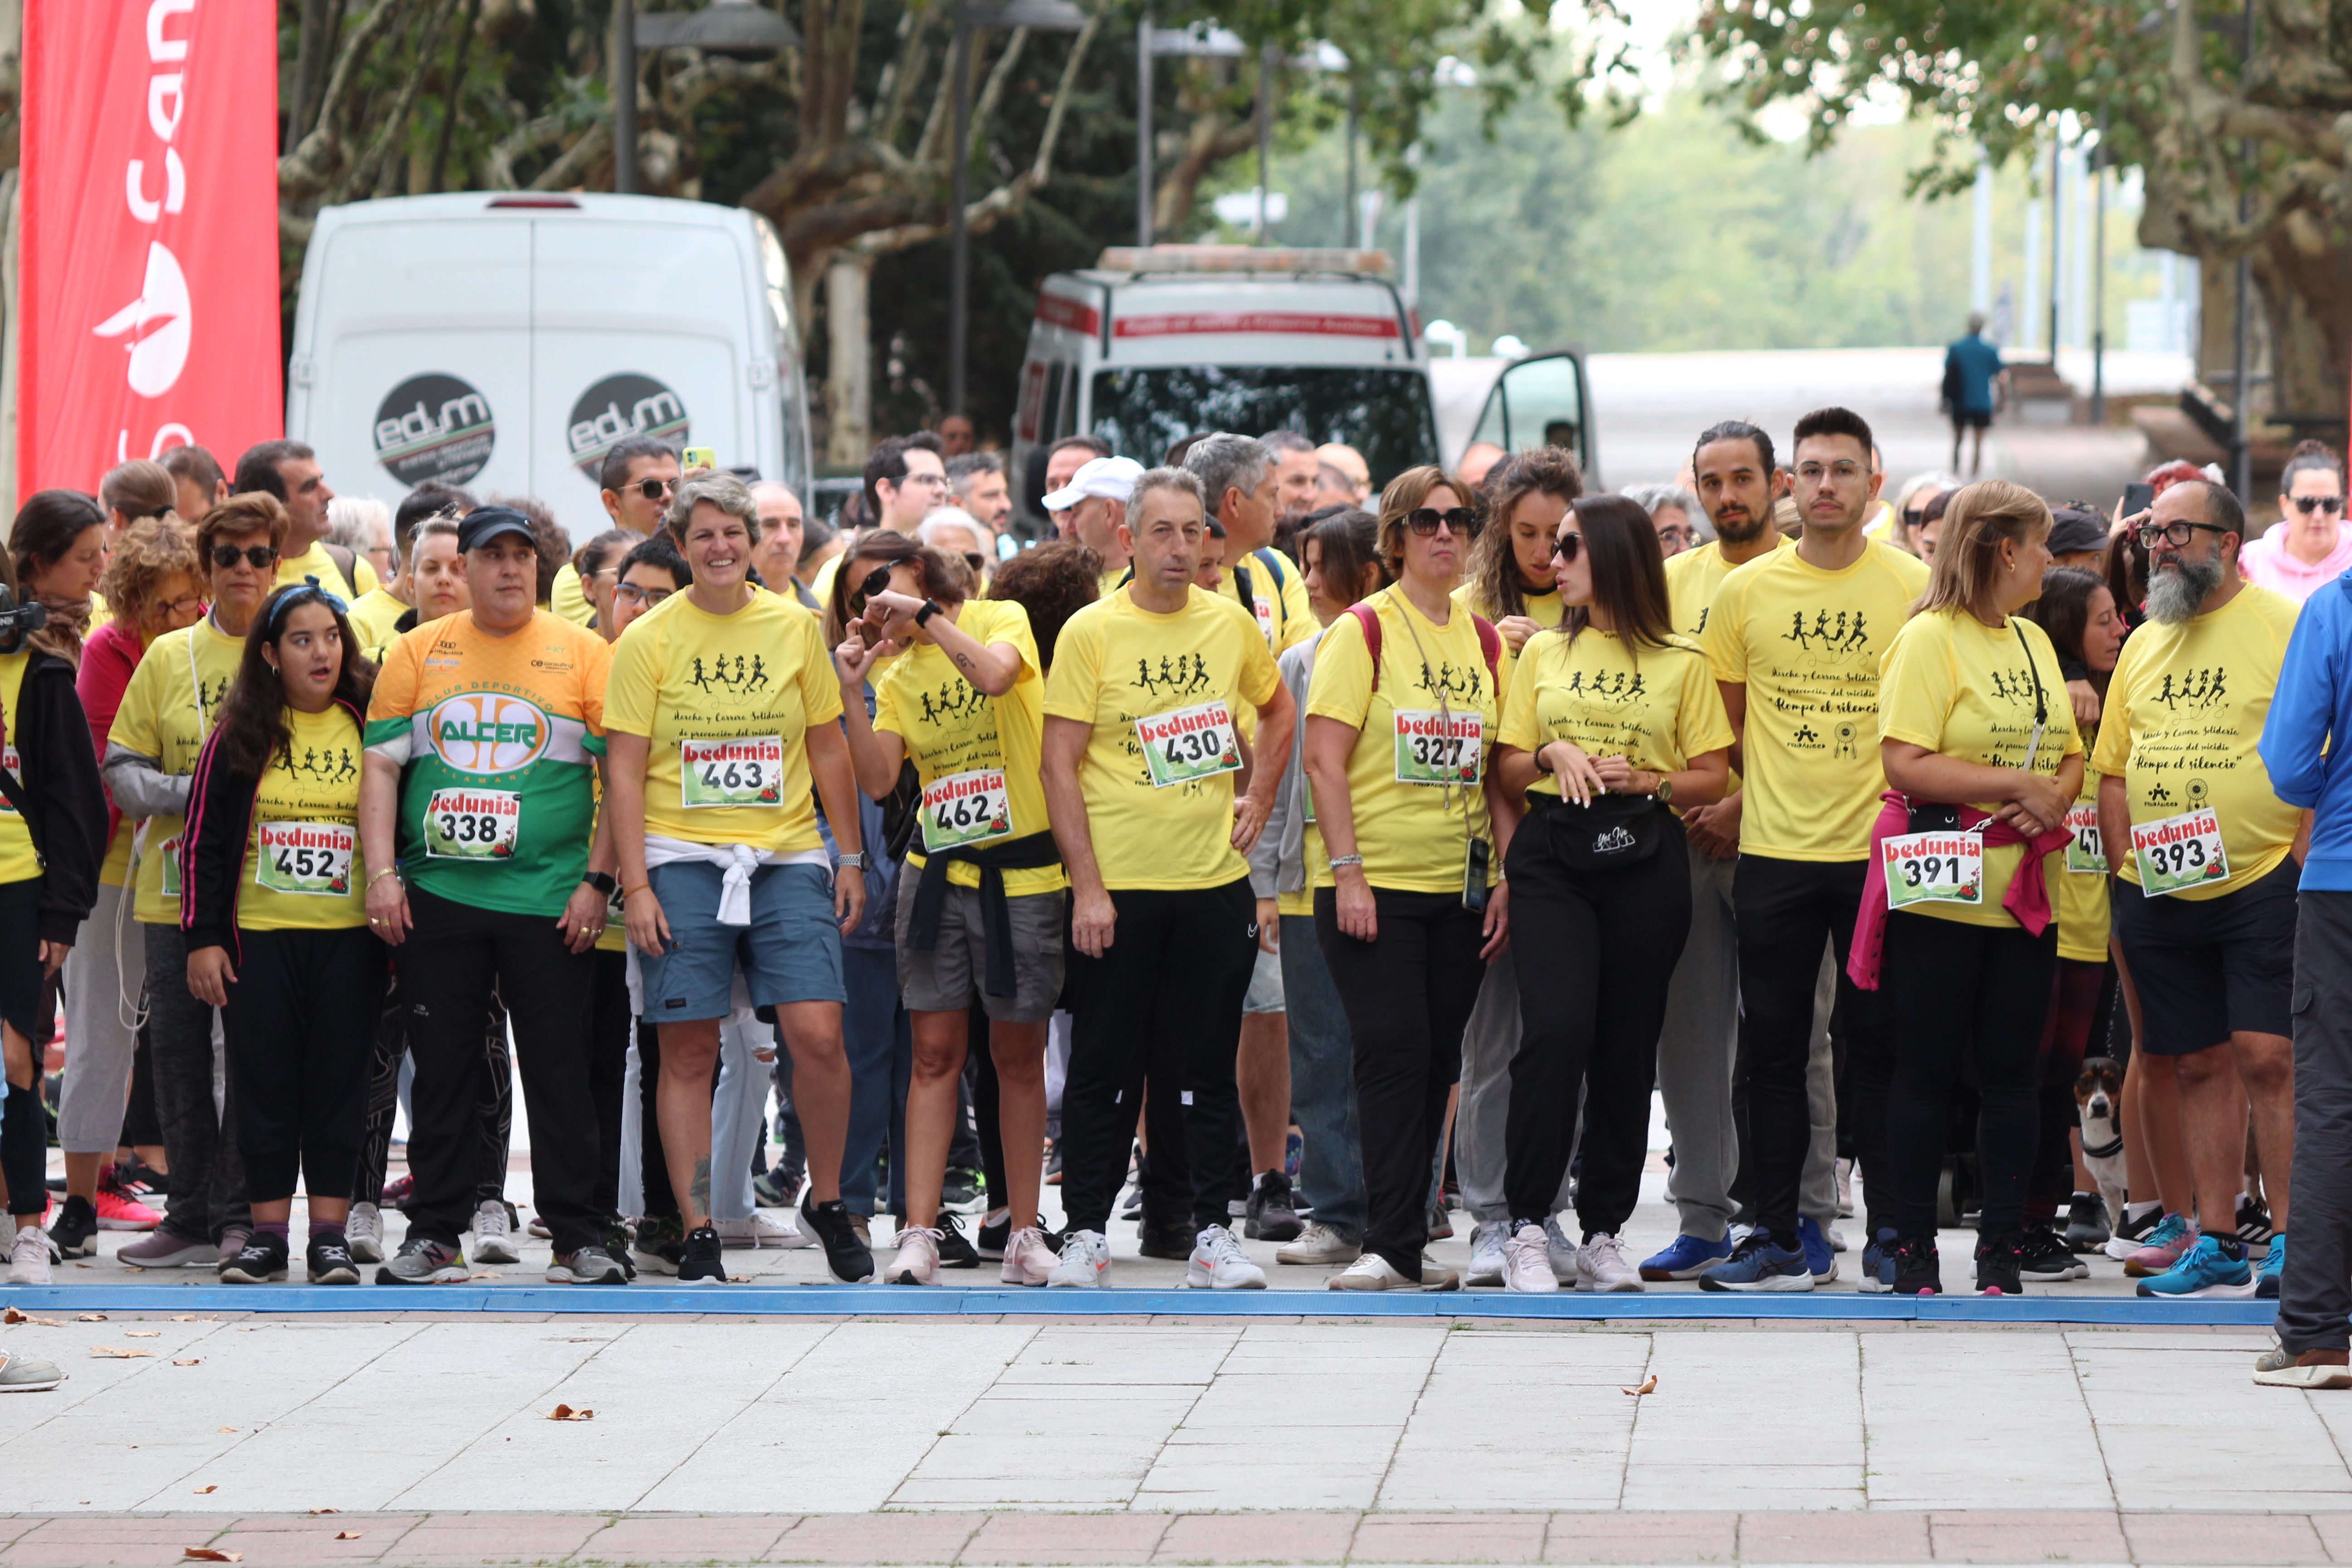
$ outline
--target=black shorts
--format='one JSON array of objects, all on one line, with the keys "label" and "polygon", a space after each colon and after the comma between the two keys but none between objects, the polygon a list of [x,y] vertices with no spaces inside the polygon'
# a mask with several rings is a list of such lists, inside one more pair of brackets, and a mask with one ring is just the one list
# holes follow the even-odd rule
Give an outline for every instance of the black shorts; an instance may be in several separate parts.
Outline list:
[{"label": "black shorts", "polygon": [[1954,410],[1950,416],[1956,432],[1969,428],[1982,430],[1990,427],[1993,414],[1989,410]]},{"label": "black shorts", "polygon": [[2300,868],[2291,857],[2257,882],[2209,900],[2185,901],[2174,897],[2146,898],[2137,887],[2118,879],[2111,883],[2112,924],[2141,1000],[2142,1047],[2152,1055],[2179,1057],[2226,1043],[2237,1032],[2290,1037]]}]

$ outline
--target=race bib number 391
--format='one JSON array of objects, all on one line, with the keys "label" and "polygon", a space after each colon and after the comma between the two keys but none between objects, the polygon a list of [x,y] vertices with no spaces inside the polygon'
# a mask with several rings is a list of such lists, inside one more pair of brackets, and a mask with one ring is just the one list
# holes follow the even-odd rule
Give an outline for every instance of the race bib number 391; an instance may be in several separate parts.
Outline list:
[{"label": "race bib number 391", "polygon": [[2209,808],[2145,823],[2135,823],[2132,827],[2133,847],[2144,895],[2152,898],[2202,885],[2219,885],[2230,876],[2218,816]]},{"label": "race bib number 391", "polygon": [[1480,777],[1483,749],[1483,724],[1477,713],[1454,715],[1450,721],[1440,710],[1395,710],[1394,715],[1395,779],[1398,783],[1426,785],[1475,784]]},{"label": "race bib number 391", "polygon": [[1983,876],[1983,837],[1980,832],[1916,833],[1885,838],[1880,845],[1889,910],[1931,902],[1980,904]]},{"label": "race bib number 391", "polygon": [[681,742],[681,804],[686,808],[780,805],[784,774],[784,749],[781,736],[759,736],[728,740],[688,740]]},{"label": "race bib number 391", "polygon": [[2066,814],[2063,823],[2074,835],[2065,851],[2065,869],[2070,873],[2105,875],[2108,868],[2095,805],[2087,803],[2075,805]]},{"label": "race bib number 391", "polygon": [[521,797],[518,793],[446,788],[435,791],[427,802],[424,825],[425,847],[428,858],[472,860],[494,860],[510,858],[516,850]]},{"label": "race bib number 391", "polygon": [[921,805],[924,848],[929,854],[1011,837],[1008,786],[1002,769],[982,769],[940,777],[924,788]]},{"label": "race bib number 391", "polygon": [[276,892],[296,895],[341,897],[350,894],[356,840],[355,828],[341,824],[264,822],[258,825],[256,849],[256,880],[259,886]]},{"label": "race bib number 391", "polygon": [[1135,721],[1150,781],[1158,789],[1239,770],[1242,766],[1234,722],[1226,703],[1221,700],[1140,718]]}]

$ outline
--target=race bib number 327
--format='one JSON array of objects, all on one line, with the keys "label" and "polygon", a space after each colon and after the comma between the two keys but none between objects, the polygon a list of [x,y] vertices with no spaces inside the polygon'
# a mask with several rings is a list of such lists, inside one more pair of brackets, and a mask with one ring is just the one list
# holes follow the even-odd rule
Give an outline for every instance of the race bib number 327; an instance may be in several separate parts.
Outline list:
[{"label": "race bib number 327", "polygon": [[781,736],[755,736],[727,740],[688,740],[681,742],[681,805],[687,808],[780,805],[784,774],[784,749]]},{"label": "race bib number 327", "polygon": [[1159,789],[1241,769],[1241,761],[1234,722],[1226,703],[1221,700],[1140,718],[1135,723],[1151,784]]},{"label": "race bib number 327", "polygon": [[1474,712],[1448,717],[1438,710],[1396,710],[1394,714],[1395,777],[1397,783],[1417,784],[1474,784],[1479,780],[1483,746],[1483,728],[1480,716]]},{"label": "race bib number 327", "polygon": [[356,847],[355,828],[341,824],[265,822],[257,826],[256,879],[259,886],[278,893],[311,896],[344,897],[351,892],[352,863]]},{"label": "race bib number 327", "polygon": [[2217,885],[2228,879],[2229,870],[2218,817],[2210,808],[2132,826],[2133,848],[2144,895],[2152,898],[2202,885]]},{"label": "race bib number 327", "polygon": [[1978,832],[1933,832],[1889,837],[1879,843],[1890,910],[1934,901],[1976,905],[1981,902],[1984,837]]}]

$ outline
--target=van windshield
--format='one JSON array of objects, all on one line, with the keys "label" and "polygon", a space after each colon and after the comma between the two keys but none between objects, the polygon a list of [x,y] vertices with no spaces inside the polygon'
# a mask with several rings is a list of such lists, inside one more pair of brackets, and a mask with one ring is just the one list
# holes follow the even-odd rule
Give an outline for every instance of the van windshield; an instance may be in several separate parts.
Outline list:
[{"label": "van windshield", "polygon": [[1312,367],[1190,365],[1105,370],[1095,374],[1091,408],[1093,431],[1116,450],[1150,463],[1181,437],[1198,432],[1230,430],[1255,436],[1279,427],[1296,430],[1315,443],[1341,442],[1362,454],[1377,488],[1405,468],[1439,461],[1427,377],[1418,370],[1381,366]]}]

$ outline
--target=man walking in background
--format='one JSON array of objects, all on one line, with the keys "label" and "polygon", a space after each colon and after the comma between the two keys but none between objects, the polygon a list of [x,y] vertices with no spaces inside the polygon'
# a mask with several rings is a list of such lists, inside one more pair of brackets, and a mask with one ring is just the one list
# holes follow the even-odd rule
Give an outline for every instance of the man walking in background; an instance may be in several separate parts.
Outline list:
[{"label": "man walking in background", "polygon": [[1940,400],[1953,425],[1952,472],[1958,472],[1964,434],[1974,431],[1974,443],[1969,472],[1972,479],[1981,473],[1983,441],[1996,405],[1996,394],[2005,374],[1999,349],[1982,336],[1986,320],[1981,312],[1969,313],[1965,335],[1948,346]]}]

